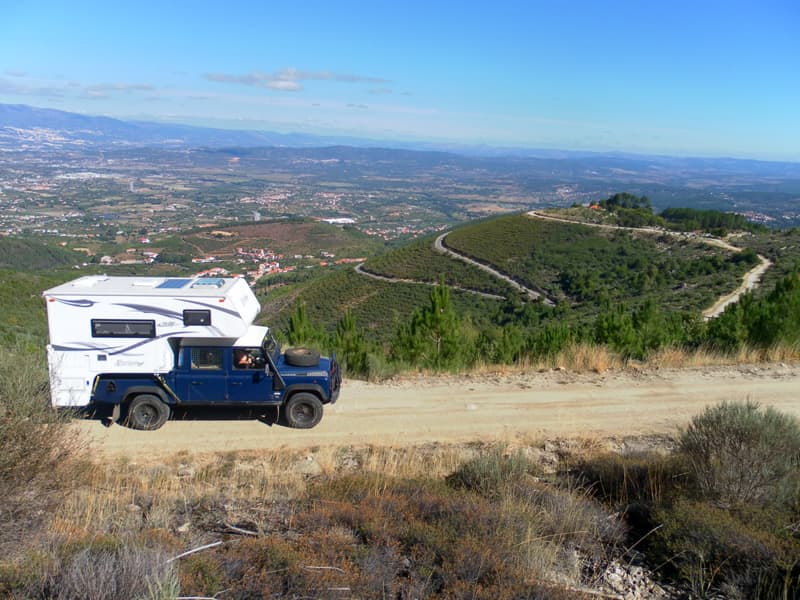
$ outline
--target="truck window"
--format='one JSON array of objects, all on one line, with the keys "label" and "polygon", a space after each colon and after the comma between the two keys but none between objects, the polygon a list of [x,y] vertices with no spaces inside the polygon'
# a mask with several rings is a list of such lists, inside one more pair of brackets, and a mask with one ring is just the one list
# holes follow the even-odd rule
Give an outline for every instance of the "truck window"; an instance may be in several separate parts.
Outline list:
[{"label": "truck window", "polygon": [[91,319],[92,337],[114,337],[137,338],[151,338],[155,337],[155,320],[133,320],[111,319]]},{"label": "truck window", "polygon": [[205,369],[209,370],[218,369],[222,369],[223,363],[222,361],[223,355],[221,348],[192,348],[191,353],[191,366],[195,369]]},{"label": "truck window", "polygon": [[265,366],[265,361],[260,348],[239,348],[234,350],[233,359],[233,364],[236,369],[261,369]]}]

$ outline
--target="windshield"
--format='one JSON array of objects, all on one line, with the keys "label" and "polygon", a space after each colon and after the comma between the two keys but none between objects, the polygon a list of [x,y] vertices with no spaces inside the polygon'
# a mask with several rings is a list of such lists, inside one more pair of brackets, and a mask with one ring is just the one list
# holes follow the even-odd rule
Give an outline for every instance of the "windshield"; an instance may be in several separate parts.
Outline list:
[{"label": "windshield", "polygon": [[269,355],[274,361],[276,361],[281,352],[280,344],[276,341],[269,331],[265,336],[263,341],[263,345],[265,354]]}]

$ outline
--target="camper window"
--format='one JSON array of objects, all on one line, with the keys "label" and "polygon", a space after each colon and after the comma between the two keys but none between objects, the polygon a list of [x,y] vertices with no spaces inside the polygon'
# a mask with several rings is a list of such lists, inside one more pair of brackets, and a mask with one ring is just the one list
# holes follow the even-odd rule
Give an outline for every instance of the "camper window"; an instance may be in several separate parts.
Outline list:
[{"label": "camper window", "polygon": [[197,325],[206,326],[211,325],[211,310],[187,310],[189,309],[183,311],[183,324],[186,326]]},{"label": "camper window", "polygon": [[155,321],[151,320],[128,320],[106,319],[91,319],[92,337],[113,337],[136,338],[151,338],[155,337]]}]

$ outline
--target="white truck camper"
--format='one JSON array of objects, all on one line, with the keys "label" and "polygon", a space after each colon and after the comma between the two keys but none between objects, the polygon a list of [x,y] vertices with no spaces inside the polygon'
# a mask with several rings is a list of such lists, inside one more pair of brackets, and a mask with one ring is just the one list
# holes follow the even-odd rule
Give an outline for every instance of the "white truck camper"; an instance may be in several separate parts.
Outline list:
[{"label": "white truck camper", "polygon": [[[171,371],[175,364],[175,344],[184,338],[201,338],[222,342],[225,338],[232,344],[247,334],[261,306],[243,278],[117,277],[91,274],[42,292],[48,312],[49,342],[47,348],[52,404],[57,407],[85,407],[91,402],[95,379],[102,373],[163,374]],[[264,327],[259,327],[259,334],[263,337]]]}]

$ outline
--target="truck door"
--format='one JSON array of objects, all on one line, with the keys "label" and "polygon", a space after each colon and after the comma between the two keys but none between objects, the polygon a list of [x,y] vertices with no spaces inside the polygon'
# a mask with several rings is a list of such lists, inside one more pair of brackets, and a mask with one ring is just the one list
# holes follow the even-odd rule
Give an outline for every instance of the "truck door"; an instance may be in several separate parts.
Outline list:
[{"label": "truck door", "polygon": [[183,385],[179,386],[185,391],[189,403],[219,403],[226,402],[226,372],[223,366],[223,360],[224,352],[222,347],[191,347],[190,352],[191,359],[189,371],[184,371],[181,377]]},{"label": "truck door", "polygon": [[[229,402],[242,403],[268,403],[273,401],[273,380],[272,375],[265,366],[266,362],[260,348],[236,348],[232,354],[232,366],[228,374],[227,383],[227,394]],[[280,394],[276,394],[277,398],[280,399]]]}]

